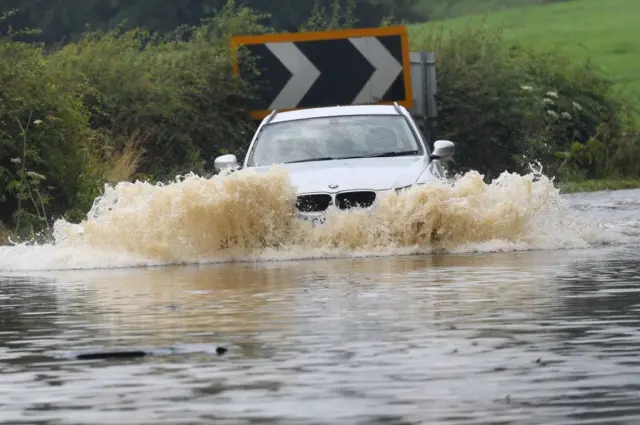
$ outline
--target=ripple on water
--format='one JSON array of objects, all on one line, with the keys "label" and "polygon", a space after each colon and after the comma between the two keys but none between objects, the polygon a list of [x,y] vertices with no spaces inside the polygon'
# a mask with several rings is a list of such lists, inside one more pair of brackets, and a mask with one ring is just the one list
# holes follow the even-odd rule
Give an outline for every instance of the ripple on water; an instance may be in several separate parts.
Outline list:
[{"label": "ripple on water", "polygon": [[[639,250],[633,245],[586,249],[492,254],[368,258],[132,270],[29,273],[29,277],[0,278],[0,423],[122,424],[266,423],[289,424],[572,424],[640,424],[640,337]],[[160,350],[157,355],[135,359],[79,361],[59,354],[99,347],[172,347],[180,347],[179,354]],[[616,203],[616,217],[631,217],[623,203],[613,198],[602,202]],[[219,343],[230,348],[222,357],[214,351]]]}]

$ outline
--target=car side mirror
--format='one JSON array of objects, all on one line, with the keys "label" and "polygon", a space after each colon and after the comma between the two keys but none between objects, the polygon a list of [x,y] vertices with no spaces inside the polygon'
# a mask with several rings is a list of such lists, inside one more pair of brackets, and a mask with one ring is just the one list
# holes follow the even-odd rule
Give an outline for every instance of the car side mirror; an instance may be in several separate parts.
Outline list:
[{"label": "car side mirror", "polygon": [[442,162],[444,162],[451,159],[455,153],[455,145],[453,142],[446,140],[438,140],[434,142],[434,149],[431,155],[431,159],[438,159]]},{"label": "car side mirror", "polygon": [[219,172],[227,168],[237,169],[239,166],[238,161],[236,156],[232,154],[222,155],[217,157],[214,161],[214,166],[215,170]]}]

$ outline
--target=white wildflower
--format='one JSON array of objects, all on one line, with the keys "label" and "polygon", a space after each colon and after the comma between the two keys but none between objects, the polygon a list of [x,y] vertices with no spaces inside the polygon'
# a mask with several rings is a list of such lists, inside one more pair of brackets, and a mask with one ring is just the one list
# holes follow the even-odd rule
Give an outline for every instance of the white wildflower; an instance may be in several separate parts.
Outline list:
[{"label": "white wildflower", "polygon": [[543,104],[548,105],[553,105],[554,103],[554,101],[553,100],[548,98],[544,98],[543,100]]},{"label": "white wildflower", "polygon": [[21,158],[17,157],[10,159],[10,162],[14,164],[21,164],[22,161]]},{"label": "white wildflower", "polygon": [[574,109],[579,110],[577,111],[582,111],[582,109],[583,109],[581,105],[574,101],[575,102],[572,102]]},{"label": "white wildflower", "polygon": [[546,93],[547,96],[555,98],[558,98],[558,95],[556,91],[550,91]]},{"label": "white wildflower", "polygon": [[533,89],[533,87],[529,85],[523,85],[522,84],[521,89],[527,91],[532,91]]},{"label": "white wildflower", "polygon": [[42,123],[42,120],[37,119],[39,120],[34,120],[34,125],[38,125]]},{"label": "white wildflower", "polygon": [[572,118],[572,116],[567,112],[562,112],[561,114],[562,118],[569,120],[573,119]]},{"label": "white wildflower", "polygon": [[44,175],[31,171],[29,171],[25,174],[35,180],[46,180],[46,178]]},{"label": "white wildflower", "polygon": [[547,114],[552,117],[554,118],[558,118],[558,114],[555,111],[551,110],[547,110]]}]

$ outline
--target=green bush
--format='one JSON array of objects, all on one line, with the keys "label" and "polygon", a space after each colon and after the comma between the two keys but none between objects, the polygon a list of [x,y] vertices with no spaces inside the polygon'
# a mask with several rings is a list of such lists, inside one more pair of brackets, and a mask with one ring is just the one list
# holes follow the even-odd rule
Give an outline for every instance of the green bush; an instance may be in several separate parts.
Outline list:
[{"label": "green bush", "polygon": [[118,29],[107,33],[88,33],[80,41],[46,53],[41,46],[15,42],[7,38],[0,40],[0,176],[0,221],[11,227],[18,226],[23,237],[44,228],[63,213],[68,220],[79,220],[88,209],[104,183],[139,178],[155,180],[173,179],[179,173],[209,171],[212,159],[229,148],[240,153],[249,142],[255,122],[250,121],[244,106],[252,95],[250,82],[232,77],[228,34],[239,32],[253,33],[270,31],[258,23],[260,16],[230,0],[223,9],[197,27],[182,27],[163,37],[154,36],[143,30],[122,31]]},{"label": "green bush", "polygon": [[438,110],[437,137],[454,140],[459,146],[455,167],[458,171],[476,169],[491,178],[505,170],[522,172],[534,160],[543,163],[545,173],[561,178],[600,178],[616,172],[622,175],[632,175],[638,171],[633,162],[623,160],[630,156],[637,159],[640,154],[639,140],[629,117],[632,110],[629,103],[616,94],[613,83],[589,62],[581,63],[570,60],[556,52],[538,52],[504,39],[500,30],[477,27],[467,27],[455,32],[444,33],[436,26],[425,26],[411,34],[412,50],[435,51],[437,56]]},{"label": "green bush", "polygon": [[95,183],[98,176],[92,167],[97,160],[91,143],[93,134],[88,125],[89,115],[83,105],[82,100],[75,92],[59,82],[55,73],[50,72],[40,47],[5,40],[0,43],[0,221],[16,225],[22,234],[30,234],[44,229],[52,217],[59,216],[66,212],[87,207],[86,200],[95,197]]},{"label": "green bush", "polygon": [[251,125],[243,105],[251,97],[250,86],[245,82],[234,79],[231,72],[231,56],[229,50],[228,33],[241,31],[260,32],[268,30],[257,23],[259,16],[244,8],[237,9],[231,1],[219,14],[205,21],[199,28],[180,28],[178,33],[162,38],[154,37],[144,30],[120,31],[87,34],[77,43],[70,44],[52,54],[49,59],[55,68],[62,69],[69,80],[73,80],[82,88],[86,107],[91,111],[91,125],[116,145],[107,148],[118,150],[123,148],[125,142],[135,136],[145,153],[137,171],[143,176],[160,179],[173,178],[176,174],[190,171],[203,172],[207,163],[225,148],[238,148],[247,143]]}]

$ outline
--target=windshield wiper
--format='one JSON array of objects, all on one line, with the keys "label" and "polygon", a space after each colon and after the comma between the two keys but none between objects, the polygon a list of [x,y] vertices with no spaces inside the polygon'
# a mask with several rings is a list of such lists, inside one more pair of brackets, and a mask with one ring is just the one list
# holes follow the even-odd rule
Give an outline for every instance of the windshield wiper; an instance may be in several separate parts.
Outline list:
[{"label": "windshield wiper", "polygon": [[363,156],[363,158],[384,157],[390,157],[401,156],[414,155],[418,154],[418,150],[414,150],[412,151],[402,151],[388,152]]},{"label": "windshield wiper", "polygon": [[402,156],[411,155],[415,155],[419,153],[416,149],[412,151],[386,152],[385,153],[368,155],[363,155],[343,157],[326,157],[312,158],[285,162],[286,164],[291,163],[298,163],[318,161],[338,160],[353,159],[363,158],[386,157]]},{"label": "windshield wiper", "polygon": [[325,161],[337,159],[339,158],[331,157],[321,157],[319,158],[311,158],[307,159],[299,160],[284,162],[285,164],[292,163],[312,162],[315,161]]}]

